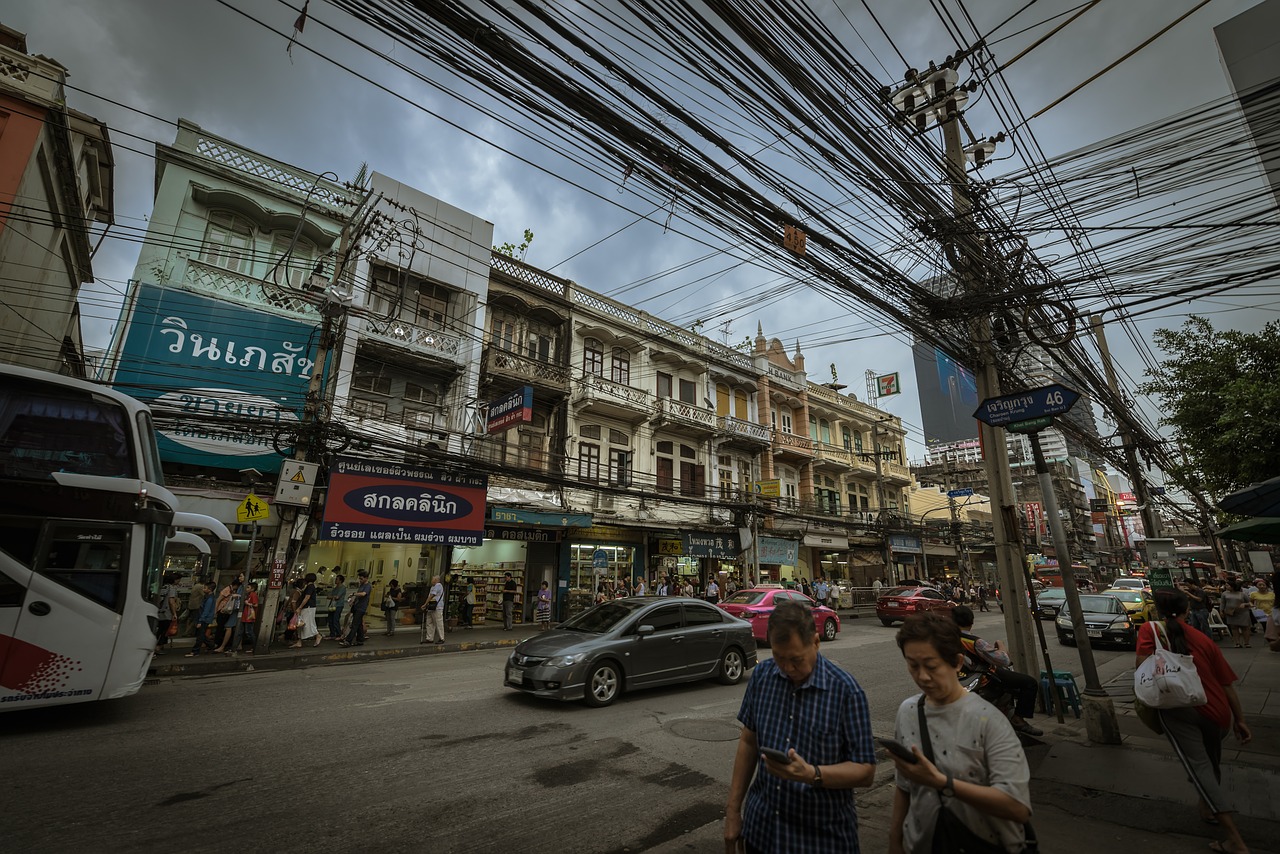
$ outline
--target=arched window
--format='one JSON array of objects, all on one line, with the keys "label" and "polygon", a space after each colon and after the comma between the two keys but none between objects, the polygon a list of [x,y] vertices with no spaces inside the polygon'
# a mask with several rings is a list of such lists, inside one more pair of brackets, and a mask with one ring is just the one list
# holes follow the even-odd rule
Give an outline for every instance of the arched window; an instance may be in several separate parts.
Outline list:
[{"label": "arched window", "polygon": [[603,358],[604,352],[602,343],[597,339],[587,337],[584,341],[583,364],[583,373],[587,375],[603,376]]},{"label": "arched window", "polygon": [[730,415],[730,387],[719,382],[716,386],[716,414],[719,416],[726,416]]},{"label": "arched window", "polygon": [[296,289],[302,289],[316,267],[317,248],[307,240],[299,238],[295,241],[291,233],[277,232],[273,236],[271,256],[269,263],[274,272],[271,278],[278,284]]},{"label": "arched window", "polygon": [[228,212],[217,211],[210,213],[200,260],[230,271],[248,274],[252,272],[253,262],[253,229],[248,220]]},{"label": "arched window", "polygon": [[831,427],[829,422],[825,419],[820,421],[820,430],[821,440],[824,444],[831,445]]},{"label": "arched window", "polygon": [[618,347],[612,348],[610,378],[614,382],[626,385],[630,385],[630,359],[628,350]]},{"label": "arched window", "polygon": [[743,420],[748,420],[748,395],[745,390],[737,389],[734,392],[734,417]]}]

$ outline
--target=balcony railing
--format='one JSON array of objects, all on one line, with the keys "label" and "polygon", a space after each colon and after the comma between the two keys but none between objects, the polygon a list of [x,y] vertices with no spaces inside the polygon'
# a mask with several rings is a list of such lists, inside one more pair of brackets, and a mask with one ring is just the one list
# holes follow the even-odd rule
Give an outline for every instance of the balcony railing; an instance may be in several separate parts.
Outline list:
[{"label": "balcony railing", "polygon": [[462,340],[459,336],[437,330],[423,328],[402,320],[388,320],[380,318],[369,318],[364,321],[364,331],[367,335],[432,355],[448,361],[458,362],[462,349]]},{"label": "balcony railing", "polygon": [[810,397],[816,397],[835,406],[839,406],[845,404],[845,399],[836,391],[827,387],[815,383],[809,382],[807,388]]},{"label": "balcony railing", "polygon": [[886,461],[883,465],[884,476],[910,480],[911,476],[910,469],[905,465],[899,463]]},{"label": "balcony railing", "polygon": [[816,448],[816,460],[833,464],[845,468],[854,468],[852,453],[842,447],[827,443],[819,443]]},{"label": "balcony railing", "polygon": [[278,285],[219,267],[194,258],[187,258],[180,278],[183,282],[209,294],[224,297],[268,309],[282,309],[316,320],[319,314],[315,306],[289,290]]},{"label": "balcony railing", "polygon": [[550,385],[567,388],[571,373],[567,368],[528,358],[512,352],[490,347],[485,354],[485,372],[498,371],[521,378]]},{"label": "balcony railing", "polygon": [[812,441],[809,437],[796,435],[778,430],[773,430],[773,440],[775,447],[790,450],[812,456],[814,450]]},{"label": "balcony railing", "polygon": [[755,441],[766,445],[770,443],[770,431],[768,427],[731,416],[721,416],[720,421],[720,430],[732,437],[738,437]]},{"label": "balcony railing", "polygon": [[632,410],[642,411],[647,414],[653,411],[651,395],[646,391],[622,384],[597,375],[587,375],[577,379],[576,384],[577,394],[580,399],[593,399],[618,404]]},{"label": "balcony railing", "polygon": [[180,126],[181,130],[192,134],[191,149],[194,153],[213,162],[286,188],[294,193],[342,214],[350,214],[358,195],[339,184],[288,164],[270,158],[242,147],[230,141],[208,133],[184,121]]},{"label": "balcony railing", "polygon": [[491,266],[493,270],[502,272],[518,281],[535,286],[562,298],[568,298],[568,291],[570,284],[568,280],[549,275],[516,259],[504,254],[495,252],[491,257]]},{"label": "balcony railing", "polygon": [[658,412],[663,419],[677,425],[682,424],[699,428],[709,432],[715,432],[718,427],[718,419],[713,411],[672,398],[659,398],[658,403]]}]

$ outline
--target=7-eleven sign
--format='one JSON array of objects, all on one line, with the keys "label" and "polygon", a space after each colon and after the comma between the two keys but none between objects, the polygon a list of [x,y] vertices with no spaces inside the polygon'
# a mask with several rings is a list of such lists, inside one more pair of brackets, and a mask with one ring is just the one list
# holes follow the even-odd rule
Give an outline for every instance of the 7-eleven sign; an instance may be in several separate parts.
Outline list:
[{"label": "7-eleven sign", "polygon": [[877,387],[877,396],[884,397],[899,394],[901,393],[899,374],[897,372],[890,374],[876,377]]}]

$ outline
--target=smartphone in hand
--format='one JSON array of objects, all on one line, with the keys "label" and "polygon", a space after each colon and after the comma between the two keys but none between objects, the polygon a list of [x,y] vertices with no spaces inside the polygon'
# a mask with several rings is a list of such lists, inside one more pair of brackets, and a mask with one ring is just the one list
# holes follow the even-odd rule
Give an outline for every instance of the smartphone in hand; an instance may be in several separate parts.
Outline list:
[{"label": "smartphone in hand", "polygon": [[767,758],[781,764],[790,764],[792,760],[787,752],[765,747],[766,748],[760,748],[760,752]]},{"label": "smartphone in hand", "polygon": [[916,764],[919,760],[914,753],[896,740],[881,738],[874,739],[890,753],[908,764]]}]

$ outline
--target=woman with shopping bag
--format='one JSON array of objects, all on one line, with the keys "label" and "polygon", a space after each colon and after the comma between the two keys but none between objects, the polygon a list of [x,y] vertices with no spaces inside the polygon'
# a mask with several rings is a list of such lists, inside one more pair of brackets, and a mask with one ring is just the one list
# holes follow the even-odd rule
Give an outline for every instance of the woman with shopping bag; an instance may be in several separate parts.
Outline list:
[{"label": "woman with shopping bag", "polygon": [[1234,809],[1220,785],[1222,743],[1228,731],[1233,731],[1241,744],[1247,744],[1251,737],[1234,684],[1238,679],[1214,641],[1185,622],[1189,607],[1189,597],[1177,590],[1155,590],[1154,599],[1162,620],[1146,622],[1138,629],[1134,694],[1155,708],[1156,716],[1197,791],[1201,816],[1207,823],[1221,826],[1227,838],[1210,846],[1214,851],[1247,854],[1248,850],[1234,821]]}]

